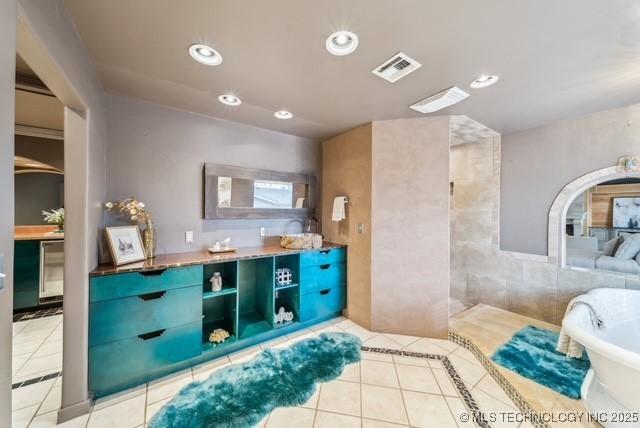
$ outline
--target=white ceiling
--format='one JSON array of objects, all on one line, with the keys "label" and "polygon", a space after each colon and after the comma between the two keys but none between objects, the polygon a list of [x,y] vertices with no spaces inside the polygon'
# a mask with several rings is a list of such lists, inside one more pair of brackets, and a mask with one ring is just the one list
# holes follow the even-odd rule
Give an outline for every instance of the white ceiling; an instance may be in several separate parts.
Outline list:
[{"label": "white ceiling", "polygon": [[[471,98],[438,114],[466,115],[503,134],[548,123],[559,119],[640,102],[640,3],[636,0],[529,0],[525,1],[503,0],[341,0],[193,0],[180,2],[173,0],[64,0],[107,91],[310,138],[324,138],[368,121],[421,116],[407,106],[429,95],[455,84],[472,92]],[[424,64],[422,68],[393,85],[374,76],[369,71],[400,50]],[[361,41],[355,54],[344,57],[329,56],[324,46],[326,36],[339,28],[357,32]],[[195,63],[186,52],[191,43],[207,43],[220,51],[225,59],[220,67],[208,67]],[[483,73],[499,73],[501,79],[495,86],[480,90],[468,90],[468,83]],[[235,109],[218,104],[217,95],[231,90],[242,98],[243,104]],[[273,118],[273,110],[290,109],[296,117],[286,122]]]}]

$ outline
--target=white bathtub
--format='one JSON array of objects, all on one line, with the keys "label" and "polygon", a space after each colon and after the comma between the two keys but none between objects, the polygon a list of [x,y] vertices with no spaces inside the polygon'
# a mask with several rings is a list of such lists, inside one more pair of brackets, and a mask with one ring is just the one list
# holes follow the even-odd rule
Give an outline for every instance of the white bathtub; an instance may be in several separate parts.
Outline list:
[{"label": "white bathtub", "polygon": [[587,307],[583,305],[576,305],[564,319],[562,324],[569,335],[585,347],[591,363],[591,368],[582,386],[581,393],[583,401],[590,412],[596,415],[604,412],[606,420],[600,420],[605,427],[640,427],[640,423],[636,420],[621,424],[611,420],[625,415],[612,415],[612,412],[621,412],[636,413],[635,417],[640,417],[640,352],[640,291],[633,290],[600,288],[589,291],[588,294],[597,298],[602,304],[602,317],[605,324],[605,329],[598,329],[592,326]]}]

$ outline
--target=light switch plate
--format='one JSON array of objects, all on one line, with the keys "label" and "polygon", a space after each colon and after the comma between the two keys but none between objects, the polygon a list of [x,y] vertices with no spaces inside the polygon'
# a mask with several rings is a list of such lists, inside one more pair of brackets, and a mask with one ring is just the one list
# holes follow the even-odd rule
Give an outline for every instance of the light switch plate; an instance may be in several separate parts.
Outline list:
[{"label": "light switch plate", "polygon": [[364,232],[364,224],[362,223],[358,223],[357,227],[357,231],[359,234],[363,234]]},{"label": "light switch plate", "polygon": [[266,235],[266,231],[265,227],[260,227],[260,235],[261,237],[265,237]]},{"label": "light switch plate", "polygon": [[192,243],[194,242],[194,238],[193,231],[185,231],[185,243]]}]

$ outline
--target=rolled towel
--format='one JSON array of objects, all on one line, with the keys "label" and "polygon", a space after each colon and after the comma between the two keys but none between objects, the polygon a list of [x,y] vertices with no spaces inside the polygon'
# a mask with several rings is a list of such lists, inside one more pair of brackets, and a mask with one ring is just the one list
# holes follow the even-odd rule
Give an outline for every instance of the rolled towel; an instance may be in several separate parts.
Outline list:
[{"label": "rolled towel", "polygon": [[[598,305],[590,295],[580,295],[571,300],[566,309],[565,316],[566,317],[575,305],[585,305],[589,312],[590,320],[594,328],[601,329],[605,328],[604,322],[599,312],[594,308]],[[561,329],[558,342],[556,348],[557,351],[566,355],[571,358],[581,358],[584,351],[584,347],[568,335],[564,328]]]},{"label": "rolled towel", "polygon": [[348,199],[344,196],[340,196],[335,198],[334,199],[332,214],[332,222],[340,222],[346,218],[346,211],[345,206]]}]

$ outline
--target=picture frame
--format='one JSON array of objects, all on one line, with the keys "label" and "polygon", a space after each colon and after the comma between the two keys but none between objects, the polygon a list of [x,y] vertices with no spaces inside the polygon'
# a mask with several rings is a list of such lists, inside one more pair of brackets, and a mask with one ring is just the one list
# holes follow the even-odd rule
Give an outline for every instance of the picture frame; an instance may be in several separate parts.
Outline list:
[{"label": "picture frame", "polygon": [[105,232],[114,265],[118,266],[145,260],[146,257],[141,235],[137,225],[128,226],[106,227]]},{"label": "picture frame", "polygon": [[612,223],[613,228],[638,229],[640,228],[640,198],[636,197],[617,197],[613,199],[613,219]]}]

